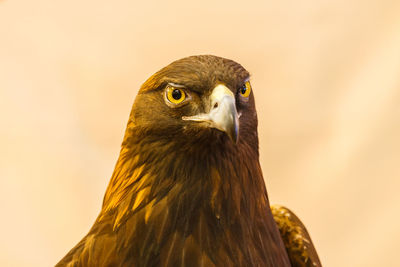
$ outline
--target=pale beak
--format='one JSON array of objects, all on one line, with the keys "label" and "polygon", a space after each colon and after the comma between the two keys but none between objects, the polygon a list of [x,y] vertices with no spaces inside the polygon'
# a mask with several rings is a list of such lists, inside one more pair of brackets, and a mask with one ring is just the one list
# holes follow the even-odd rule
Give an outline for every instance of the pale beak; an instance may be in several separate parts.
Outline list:
[{"label": "pale beak", "polygon": [[235,97],[231,90],[224,85],[220,84],[214,88],[210,97],[211,104],[210,108],[209,113],[198,114],[198,115],[187,117],[186,116],[182,117],[183,120],[187,120],[203,122],[207,122],[209,126],[217,129],[226,133],[230,138],[233,142],[237,143],[239,135],[239,117],[236,108]]}]

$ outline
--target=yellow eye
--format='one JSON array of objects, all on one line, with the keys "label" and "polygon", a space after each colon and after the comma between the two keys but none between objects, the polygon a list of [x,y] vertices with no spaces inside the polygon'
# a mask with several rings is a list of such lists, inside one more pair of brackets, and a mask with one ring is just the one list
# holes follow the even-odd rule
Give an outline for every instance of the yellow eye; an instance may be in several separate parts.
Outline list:
[{"label": "yellow eye", "polygon": [[171,86],[168,86],[166,90],[166,94],[168,101],[169,101],[174,104],[178,104],[185,100],[186,96],[185,92],[182,89]]},{"label": "yellow eye", "polygon": [[247,81],[239,90],[239,91],[242,96],[247,98],[250,95],[251,91],[251,86],[249,81]]}]

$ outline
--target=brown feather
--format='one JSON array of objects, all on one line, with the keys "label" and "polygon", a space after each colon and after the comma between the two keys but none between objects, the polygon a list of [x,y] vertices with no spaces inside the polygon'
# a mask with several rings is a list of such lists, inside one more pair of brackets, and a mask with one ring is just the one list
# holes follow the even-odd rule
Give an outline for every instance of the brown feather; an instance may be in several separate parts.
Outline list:
[{"label": "brown feather", "polygon": [[303,224],[297,216],[293,212],[286,208],[282,206],[277,205],[273,205],[271,208],[274,218],[277,224],[286,248],[288,253],[289,258],[293,267],[318,267],[322,266],[319,259],[318,255],[307,230]]}]

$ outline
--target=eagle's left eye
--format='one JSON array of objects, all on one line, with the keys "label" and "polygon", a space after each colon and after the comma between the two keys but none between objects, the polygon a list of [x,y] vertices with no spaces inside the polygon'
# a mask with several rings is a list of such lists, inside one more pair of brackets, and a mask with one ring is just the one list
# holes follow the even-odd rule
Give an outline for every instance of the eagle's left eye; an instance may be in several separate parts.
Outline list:
[{"label": "eagle's left eye", "polygon": [[166,89],[166,96],[168,101],[174,104],[179,104],[185,100],[186,96],[184,90],[173,86],[168,86]]},{"label": "eagle's left eye", "polygon": [[251,86],[249,81],[246,81],[244,85],[239,89],[239,92],[241,96],[246,98],[249,97],[249,96],[251,92]]}]

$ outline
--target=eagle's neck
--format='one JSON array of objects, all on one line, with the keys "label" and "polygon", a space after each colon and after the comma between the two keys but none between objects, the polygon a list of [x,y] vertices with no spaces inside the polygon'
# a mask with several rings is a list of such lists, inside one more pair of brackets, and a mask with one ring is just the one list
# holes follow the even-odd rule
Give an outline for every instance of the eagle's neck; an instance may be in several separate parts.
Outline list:
[{"label": "eagle's neck", "polygon": [[175,142],[175,140],[142,138],[132,136],[129,140],[124,141],[117,164],[105,196],[103,208],[108,209],[116,206],[127,197],[134,196],[142,192],[141,198],[135,197],[137,205],[143,206],[147,202],[176,194],[176,198],[181,198],[189,193],[193,196],[199,196],[199,201],[206,206],[210,206],[219,218],[225,210],[229,210],[228,216],[233,216],[232,211],[238,216],[246,215],[253,219],[257,208],[264,210],[268,208],[268,202],[267,195],[258,158],[258,148],[241,142],[235,144],[228,139],[218,142],[209,143],[205,142],[189,143]]},{"label": "eagle's neck", "polygon": [[[270,212],[266,191],[258,159],[258,149],[240,142],[236,145],[229,140],[225,142],[184,144],[165,139],[136,139],[125,140],[112,178],[104,198],[102,215],[112,214],[114,231],[121,231],[127,228],[141,229],[137,231],[129,230],[129,235],[123,237],[124,241],[150,238],[160,246],[166,245],[174,247],[174,256],[167,252],[154,250],[154,255],[159,254],[168,260],[172,257],[181,257],[175,251],[184,250],[188,247],[199,252],[198,258],[207,259],[214,263],[222,263],[231,260],[232,265],[251,263],[256,266],[260,263],[275,263],[282,247],[277,229]],[[228,258],[220,258],[223,254]],[[149,244],[148,250],[154,245]],[[143,232],[147,233],[143,238]]]}]

